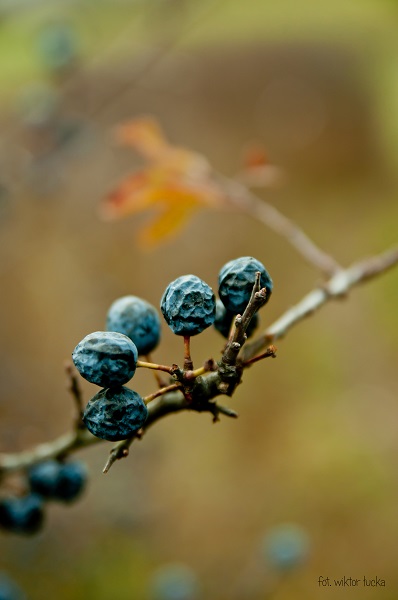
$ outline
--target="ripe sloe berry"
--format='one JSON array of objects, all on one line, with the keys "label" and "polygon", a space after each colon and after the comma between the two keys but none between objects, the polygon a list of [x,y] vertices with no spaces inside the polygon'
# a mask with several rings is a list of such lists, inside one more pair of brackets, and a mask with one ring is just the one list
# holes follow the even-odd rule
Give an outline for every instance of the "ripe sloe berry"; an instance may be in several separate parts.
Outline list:
[{"label": "ripe sloe berry", "polygon": [[120,333],[114,332],[95,332],[86,336],[75,348],[72,355],[73,361],[80,374],[88,381],[102,387],[110,387],[123,384],[129,381],[135,373],[138,356],[138,352],[134,343],[126,336]]},{"label": "ripe sloe berry", "polygon": [[261,262],[252,257],[240,257],[240,258],[232,260],[225,264],[220,271],[218,280],[219,286],[219,296],[227,310],[236,315],[243,313],[250,299],[255,279],[255,275],[258,271],[261,273],[260,286],[267,289],[268,299],[273,289],[273,283],[269,274]]},{"label": "ripe sloe berry", "polygon": [[126,296],[118,299],[112,304],[108,312],[106,325],[107,331],[112,331],[119,332],[127,336],[133,341],[137,348],[139,355],[145,355],[149,353],[158,345],[161,333],[159,316],[155,308],[148,302],[136,296]]},{"label": "ripe sloe berry", "polygon": [[[236,315],[235,315],[227,310],[221,300],[216,300],[216,315],[214,323],[214,327],[223,337],[228,338],[232,323]],[[253,334],[258,325],[259,319],[257,312],[252,318],[246,330],[246,334],[248,338]]]},{"label": "ripe sloe berry", "polygon": [[83,421],[91,433],[97,437],[110,441],[116,441],[126,439],[143,426],[148,416],[148,410],[141,396],[134,391],[122,386],[103,389],[94,396],[88,403],[84,412]]},{"label": "ripe sloe berry", "polygon": [[161,300],[161,311],[167,323],[174,333],[181,336],[193,336],[200,333],[214,322],[216,306],[215,305],[215,297],[211,288],[203,281],[199,278],[193,275],[186,275],[178,278],[169,284],[165,291]]},{"label": "ripe sloe berry", "polygon": [[0,526],[7,530],[15,533],[28,534],[32,534],[38,532],[42,526],[44,517],[43,502],[40,496],[33,494],[21,497],[3,499],[0,503]]},{"label": "ripe sloe berry", "polygon": [[68,502],[77,498],[83,490],[86,484],[87,472],[84,464],[80,461],[73,461],[65,463],[61,463],[55,460],[48,460],[31,467],[28,473],[28,478],[30,485],[32,491],[48,499],[58,500]]}]

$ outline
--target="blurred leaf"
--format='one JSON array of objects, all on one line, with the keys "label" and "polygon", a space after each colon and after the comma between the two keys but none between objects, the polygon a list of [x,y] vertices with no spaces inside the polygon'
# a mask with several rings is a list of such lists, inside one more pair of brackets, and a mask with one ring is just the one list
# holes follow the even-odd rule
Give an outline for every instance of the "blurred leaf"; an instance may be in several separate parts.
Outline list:
[{"label": "blurred leaf", "polygon": [[211,167],[203,156],[186,149],[172,146],[166,140],[158,123],[150,117],[143,117],[119,126],[116,131],[116,140],[134,148],[151,164],[127,178],[114,190],[110,193],[100,207],[100,215],[107,220],[119,219],[155,208],[155,215],[149,225],[141,230],[138,240],[142,246],[153,246],[178,233],[196,210],[206,207],[218,207],[224,205],[224,195],[222,189],[211,180]]}]

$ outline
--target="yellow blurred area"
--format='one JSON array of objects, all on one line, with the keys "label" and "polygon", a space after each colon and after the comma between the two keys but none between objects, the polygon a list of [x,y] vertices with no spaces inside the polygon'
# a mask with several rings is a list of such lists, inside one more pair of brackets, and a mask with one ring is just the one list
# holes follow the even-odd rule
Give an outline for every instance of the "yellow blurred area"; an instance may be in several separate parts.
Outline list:
[{"label": "yellow blurred area", "polygon": [[[71,427],[74,406],[65,388],[64,362],[84,335],[104,328],[107,309],[116,298],[133,293],[158,306],[168,282],[185,273],[197,274],[216,290],[218,271],[229,259],[252,255],[264,263],[274,280],[274,294],[260,316],[263,329],[322,280],[283,239],[248,216],[207,209],[197,214],[176,237],[150,251],[142,251],[136,240],[149,214],[105,224],[98,217],[98,206],[109,191],[143,162],[132,150],[115,146],[112,131],[117,124],[145,113],[156,117],[171,143],[202,153],[217,170],[232,177],[240,171],[245,148],[252,142],[263,144],[271,162],[284,170],[283,184],[254,191],[300,225],[312,239],[344,265],[382,251],[398,241],[398,187],[398,4],[395,0],[275,1],[111,0],[61,2],[28,1],[0,2],[0,130],[0,217],[1,337],[0,452],[16,451],[53,438]],[[156,600],[150,584],[159,566],[180,562],[194,571],[199,582],[201,600],[309,600],[346,597],[352,600],[395,600],[398,593],[396,558],[398,551],[397,271],[392,270],[300,324],[278,343],[278,359],[258,363],[248,370],[229,405],[240,414],[236,421],[224,419],[213,425],[209,414],[178,414],[159,423],[104,477],[101,471],[112,445],[106,442],[77,454],[90,465],[89,491],[74,506],[49,506],[46,527],[38,536],[28,539],[0,534],[0,568],[17,580],[30,600]],[[305,531],[311,544],[307,561],[286,575],[277,572],[262,551],[265,536],[283,523],[294,523]],[[224,339],[211,329],[191,341],[195,367],[220,354]],[[183,345],[163,323],[162,342],[152,358],[163,364],[182,363]],[[386,587],[321,588],[318,577],[383,578]],[[131,384],[142,395],[155,391],[153,375],[140,370]],[[82,382],[86,401],[98,390]]]}]

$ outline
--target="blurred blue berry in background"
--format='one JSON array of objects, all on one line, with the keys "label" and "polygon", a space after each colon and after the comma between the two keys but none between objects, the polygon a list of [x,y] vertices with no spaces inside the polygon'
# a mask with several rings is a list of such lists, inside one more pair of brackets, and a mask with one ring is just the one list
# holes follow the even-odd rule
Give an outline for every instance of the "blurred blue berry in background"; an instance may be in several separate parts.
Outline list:
[{"label": "blurred blue berry in background", "polygon": [[13,580],[7,575],[3,572],[0,572],[0,600],[26,600],[26,596]]},{"label": "blurred blue berry in background", "polygon": [[169,564],[158,569],[154,574],[151,583],[151,600],[199,600],[200,596],[200,588],[198,579],[195,573],[188,566],[181,564]]},{"label": "blurred blue berry in background", "polygon": [[310,550],[310,542],[309,537],[305,530],[299,526],[294,524],[283,524],[271,528],[263,538],[262,547],[263,554],[266,560],[276,569],[285,571],[301,565],[307,560]]}]

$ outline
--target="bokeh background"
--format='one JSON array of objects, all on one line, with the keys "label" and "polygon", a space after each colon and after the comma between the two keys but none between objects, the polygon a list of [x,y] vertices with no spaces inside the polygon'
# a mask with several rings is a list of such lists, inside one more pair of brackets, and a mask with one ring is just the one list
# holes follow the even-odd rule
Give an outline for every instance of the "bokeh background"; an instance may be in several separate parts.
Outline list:
[{"label": "bokeh background", "polygon": [[[267,265],[276,289],[261,317],[264,328],[321,280],[280,237],[245,215],[202,211],[175,238],[147,252],[135,241],[147,215],[105,224],[98,217],[99,202],[120,180],[142,163],[133,151],[115,146],[111,128],[126,119],[149,113],[158,119],[172,142],[202,152],[218,170],[232,176],[240,169],[243,146],[253,139],[265,144],[271,161],[285,171],[284,185],[256,192],[295,221],[326,250],[344,264],[381,251],[395,243],[398,229],[398,3],[392,0],[220,0],[4,0],[0,2],[0,211],[1,451],[17,451],[59,435],[70,427],[74,407],[65,389],[64,361],[85,334],[102,329],[109,304],[120,295],[137,294],[157,305],[168,282],[181,274],[194,272],[216,289],[218,270],[229,258],[251,254]],[[397,271],[391,271],[302,323],[278,344],[278,359],[261,363],[249,370],[230,403],[241,418],[212,425],[209,415],[181,414],[161,421],[107,476],[101,474],[110,446],[107,442],[80,453],[91,469],[88,492],[71,507],[50,506],[44,531],[29,539],[0,535],[0,567],[19,583],[30,600],[122,600],[155,598],[157,573],[168,565],[181,564],[197,579],[196,598],[214,600],[288,600],[334,598],[396,599],[398,539]],[[287,522],[299,529],[309,550],[302,564],[283,573],[267,551],[267,540]],[[383,578],[386,588],[318,588],[318,576]],[[193,341],[195,364],[219,355],[223,340],[210,329]],[[154,357],[164,363],[181,362],[181,344],[163,324],[163,342]],[[140,371],[133,387],[143,394],[153,391],[152,375]],[[82,383],[86,399],[94,393],[93,385]]]}]

